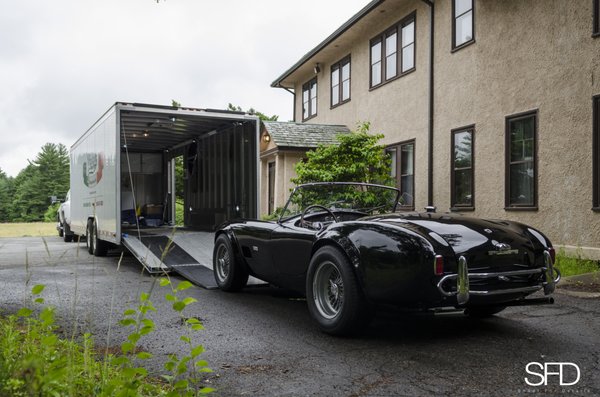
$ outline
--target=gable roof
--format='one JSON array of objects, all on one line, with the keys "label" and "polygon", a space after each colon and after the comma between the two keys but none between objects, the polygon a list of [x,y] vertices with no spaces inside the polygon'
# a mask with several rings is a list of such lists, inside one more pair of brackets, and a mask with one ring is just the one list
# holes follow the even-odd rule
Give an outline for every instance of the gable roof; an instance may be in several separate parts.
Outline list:
[{"label": "gable roof", "polygon": [[274,143],[280,148],[314,148],[321,144],[329,145],[337,143],[336,135],[343,133],[349,133],[350,131],[346,126],[340,125],[309,124],[307,123],[283,122],[273,121],[263,121],[264,128],[271,137]]}]

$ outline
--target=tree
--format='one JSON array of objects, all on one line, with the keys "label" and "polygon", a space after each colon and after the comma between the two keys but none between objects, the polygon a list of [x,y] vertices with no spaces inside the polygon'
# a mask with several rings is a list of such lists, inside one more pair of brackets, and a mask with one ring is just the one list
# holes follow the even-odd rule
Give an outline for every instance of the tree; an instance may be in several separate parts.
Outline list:
[{"label": "tree", "polygon": [[[249,108],[246,112],[250,114],[257,115],[261,121],[277,121],[278,119],[278,115],[268,116],[261,112],[257,111],[253,108]],[[229,111],[231,111],[244,112],[240,106],[236,106],[230,103],[229,102],[227,109]]]},{"label": "tree", "polygon": [[4,171],[0,167],[0,222],[8,222],[10,219],[10,207],[12,199],[13,193],[13,178],[7,176]]},{"label": "tree", "polygon": [[369,135],[370,123],[366,122],[358,124],[356,131],[346,134],[337,135],[338,145],[320,145],[317,149],[307,152],[307,161],[297,163],[295,167],[297,177],[292,179],[293,183],[298,184],[314,182],[367,182],[393,186],[394,182],[390,172],[391,159],[385,152],[384,146],[377,143],[385,136],[381,134]]},{"label": "tree", "polygon": [[67,148],[62,144],[46,143],[41,149],[34,160],[29,162],[28,166],[20,172],[14,180],[14,194],[11,207],[10,216],[12,221],[39,221],[44,219],[44,215],[50,204],[50,196],[64,197],[69,187],[69,160]]}]

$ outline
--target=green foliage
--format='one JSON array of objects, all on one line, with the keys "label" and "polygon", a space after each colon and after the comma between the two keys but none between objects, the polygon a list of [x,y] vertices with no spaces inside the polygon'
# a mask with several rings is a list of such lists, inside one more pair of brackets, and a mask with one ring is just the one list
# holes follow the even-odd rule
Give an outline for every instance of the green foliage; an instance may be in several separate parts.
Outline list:
[{"label": "green foliage", "polygon": [[563,248],[557,252],[555,266],[561,271],[561,275],[564,277],[587,273],[596,272],[600,271],[600,265],[598,261],[583,258],[581,251],[579,249],[575,256],[567,256]]},{"label": "green foliage", "polygon": [[[6,221],[17,222],[42,221],[50,203],[49,196],[65,197],[69,187],[69,159],[68,152],[65,146],[61,144],[47,143],[41,149],[34,160],[30,162],[26,168],[22,170],[11,183],[12,188],[8,187],[11,198],[7,201],[0,201],[0,217],[4,213],[8,214]],[[6,182],[0,182],[0,198],[7,187]]]},{"label": "green foliage", "polygon": [[335,145],[320,145],[317,149],[307,152],[307,161],[297,163],[295,168],[297,176],[291,182],[298,184],[313,182],[367,182],[393,186],[393,180],[390,174],[390,168],[391,160],[384,150],[384,146],[377,143],[383,138],[382,134],[369,134],[370,125],[367,121],[358,125],[357,130],[348,134],[341,134],[337,137],[339,144]]},{"label": "green foliage", "polygon": [[56,202],[56,203],[50,205],[44,214],[44,221],[47,222],[54,222],[57,220],[58,210],[61,204],[60,202]]},{"label": "green foliage", "polygon": [[11,220],[10,213],[10,204],[12,201],[12,197],[14,193],[14,183],[13,178],[8,177],[0,167],[0,222],[7,222]]},{"label": "green foliage", "polygon": [[278,115],[267,116],[267,115],[252,108],[250,108],[246,111],[243,110],[240,106],[236,106],[230,103],[229,102],[227,109],[227,110],[232,111],[241,112],[245,112],[250,114],[257,115],[261,121],[277,121],[278,119]]},{"label": "green foliage", "polygon": [[[37,308],[22,307],[16,314],[0,319],[0,395],[15,396],[171,396],[197,396],[211,393],[214,389],[202,386],[203,374],[211,372],[206,361],[199,359],[205,348],[192,342],[192,334],[203,329],[201,321],[194,317],[186,318],[183,313],[188,306],[196,302],[194,298],[181,296],[182,292],[192,287],[191,283],[184,281],[173,287],[169,278],[155,279],[149,292],[141,292],[137,307],[125,310],[120,325],[132,330],[121,345],[121,355],[106,354],[101,361],[95,350],[92,335],[84,334],[80,342],[60,338],[53,307],[41,307],[45,300],[39,295],[45,290],[44,285],[35,285],[31,290],[31,301]],[[190,349],[182,358],[172,354],[163,367],[169,372],[162,376],[164,382],[151,377],[142,364],[152,357],[151,353],[141,350],[139,342],[154,331],[156,325],[147,315],[155,310],[150,298],[157,282],[163,287],[170,287],[166,297],[180,317],[186,331],[180,338]]]},{"label": "green foliage", "polygon": [[176,207],[175,224],[178,226],[184,226],[184,206],[182,201],[177,200],[175,206]]}]

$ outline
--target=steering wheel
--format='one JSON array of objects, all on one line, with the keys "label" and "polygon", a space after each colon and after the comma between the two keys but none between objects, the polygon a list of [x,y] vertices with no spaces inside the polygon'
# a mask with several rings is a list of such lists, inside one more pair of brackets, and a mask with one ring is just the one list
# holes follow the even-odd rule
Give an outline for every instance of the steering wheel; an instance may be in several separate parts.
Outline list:
[{"label": "steering wheel", "polygon": [[328,208],[322,205],[314,204],[316,205],[311,205],[305,208],[303,212],[302,213],[300,220],[300,225],[303,227],[307,227],[308,225],[306,221],[304,219],[307,213],[311,210],[315,208],[318,208],[323,210],[332,216],[334,222],[337,222],[338,220],[334,213]]}]

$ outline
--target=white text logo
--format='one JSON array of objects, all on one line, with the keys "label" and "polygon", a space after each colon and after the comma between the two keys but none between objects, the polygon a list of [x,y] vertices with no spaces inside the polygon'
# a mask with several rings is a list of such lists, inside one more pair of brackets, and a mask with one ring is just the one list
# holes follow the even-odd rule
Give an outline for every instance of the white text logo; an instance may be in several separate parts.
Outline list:
[{"label": "white text logo", "polygon": [[549,362],[545,363],[531,362],[525,366],[526,373],[533,376],[531,377],[525,377],[525,382],[530,386],[548,386],[550,377],[558,377],[558,384],[561,386],[571,386],[576,384],[579,382],[581,374],[580,369],[577,364],[566,362]]}]

